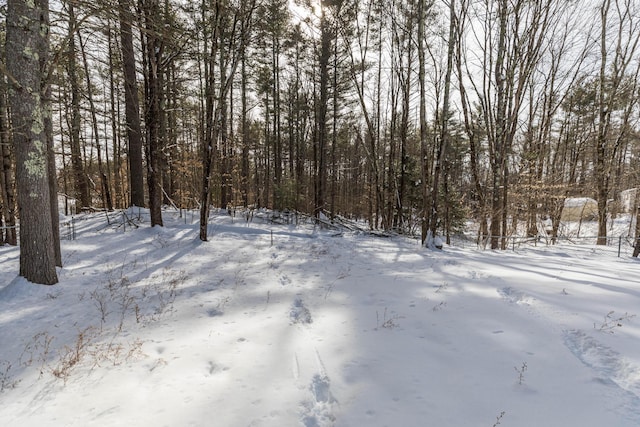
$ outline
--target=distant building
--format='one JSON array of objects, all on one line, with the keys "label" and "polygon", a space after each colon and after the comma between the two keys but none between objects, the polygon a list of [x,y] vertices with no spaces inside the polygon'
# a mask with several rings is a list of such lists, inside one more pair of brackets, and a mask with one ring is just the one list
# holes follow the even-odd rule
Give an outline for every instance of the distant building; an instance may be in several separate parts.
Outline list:
[{"label": "distant building", "polygon": [[598,216],[598,205],[597,201],[591,198],[584,197],[582,198],[567,198],[565,200],[561,216],[562,221],[596,220]]}]

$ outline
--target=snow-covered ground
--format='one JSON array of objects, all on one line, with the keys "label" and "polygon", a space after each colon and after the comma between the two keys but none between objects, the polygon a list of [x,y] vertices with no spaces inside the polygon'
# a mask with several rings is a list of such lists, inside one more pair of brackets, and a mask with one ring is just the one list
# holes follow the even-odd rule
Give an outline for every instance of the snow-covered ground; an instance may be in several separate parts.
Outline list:
[{"label": "snow-covered ground", "polygon": [[211,220],[209,243],[197,240],[197,218],[165,212],[165,228],[122,226],[117,215],[108,226],[104,214],[76,218],[76,240],[62,241],[64,268],[59,270],[60,284],[50,287],[33,285],[17,277],[19,249],[0,246],[0,426],[303,426],[393,426],[513,426],[640,426],[640,318],[640,263],[636,260],[607,251],[577,250],[568,245],[527,247],[506,251],[480,251],[470,244],[433,251],[419,248],[415,240],[316,230],[307,225],[277,225],[256,220],[250,223],[217,213]]}]

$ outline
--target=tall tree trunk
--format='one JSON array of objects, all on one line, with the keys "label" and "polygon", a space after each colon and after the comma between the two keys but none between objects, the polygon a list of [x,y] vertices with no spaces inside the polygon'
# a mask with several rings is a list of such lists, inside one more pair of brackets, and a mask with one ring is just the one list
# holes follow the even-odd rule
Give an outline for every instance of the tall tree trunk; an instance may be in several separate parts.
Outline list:
[{"label": "tall tree trunk", "polygon": [[499,29],[494,74],[496,93],[495,121],[493,124],[496,132],[489,136],[492,140],[491,177],[491,210],[490,235],[491,249],[499,249],[500,241],[503,236],[502,221],[503,180],[506,163],[504,156],[506,148],[506,113],[508,99],[506,76],[507,34],[508,12],[507,0],[499,0],[497,15]]},{"label": "tall tree trunk", "polygon": [[149,205],[151,226],[163,226],[162,215],[161,161],[162,151],[160,130],[161,114],[161,100],[163,89],[161,85],[162,61],[164,44],[160,38],[162,33],[160,29],[162,28],[160,8],[157,0],[146,0],[144,7],[146,37],[144,43],[146,51],[146,91],[145,110],[147,142],[146,146],[147,162],[147,181],[149,192]]},{"label": "tall tree trunk", "polygon": [[[383,39],[385,38],[384,23],[384,19],[378,19],[377,59],[378,64],[376,73],[375,108],[375,146],[374,169],[376,180],[376,201],[377,207],[376,211],[379,218],[376,225],[381,224],[383,228],[389,229],[388,218],[386,214],[385,205],[385,176],[384,172],[385,168],[385,150],[381,135],[382,121],[382,95],[383,47]],[[377,163],[379,161],[383,162],[379,167]],[[378,9],[375,4],[374,3],[373,9]]]},{"label": "tall tree trunk", "polygon": [[[435,238],[439,217],[438,209],[439,207],[438,197],[440,192],[440,179],[448,143],[449,101],[455,42],[455,0],[450,0],[450,18],[448,42],[447,63],[445,74],[443,101],[440,128],[440,132],[435,161],[436,161],[433,174],[433,181],[431,199],[431,209],[429,221],[429,231],[431,238]],[[432,242],[427,243],[432,244]]]},{"label": "tall tree trunk", "polygon": [[[220,191],[220,207],[227,208],[230,202],[230,195],[231,183],[230,176],[231,172],[230,167],[230,159],[228,156],[228,145],[230,144],[228,132],[229,112],[229,106],[230,102],[229,98],[231,89],[226,97],[218,100],[219,110],[219,139],[220,147],[219,151]],[[228,53],[225,46],[219,50],[220,57],[219,62],[220,82],[224,82],[234,77],[227,75]]]},{"label": "tall tree trunk", "polygon": [[109,110],[111,129],[111,138],[113,149],[113,176],[114,188],[115,208],[121,208],[125,206],[124,201],[121,170],[121,162],[122,164],[120,138],[118,130],[119,116],[119,107],[116,98],[116,83],[114,73],[115,67],[113,61],[115,51],[114,47],[115,41],[113,40],[112,33],[111,22],[107,31],[108,36],[109,54]]},{"label": "tall tree trunk", "polygon": [[[607,68],[607,26],[610,0],[604,0],[601,7],[601,40],[600,49],[601,58],[599,81],[599,97],[598,101],[599,111],[598,131],[596,145],[596,160],[595,164],[598,210],[598,232],[597,245],[607,245],[607,205],[609,190],[608,186],[609,176],[607,176],[606,160],[608,140],[608,130],[610,121],[611,113],[607,99],[607,92],[605,88],[607,84],[606,78]],[[610,92],[609,96],[614,96]]]},{"label": "tall tree trunk", "polygon": [[169,185],[168,192],[169,198],[172,202],[177,200],[180,207],[184,205],[181,194],[179,194],[178,187],[180,180],[178,166],[180,152],[179,148],[177,114],[179,108],[178,103],[178,92],[175,60],[171,61],[168,66],[166,76],[167,85],[169,89],[166,101],[167,105],[166,112],[166,127],[168,158],[168,180],[164,180]]},{"label": "tall tree trunk", "polygon": [[632,256],[636,258],[640,255],[640,195],[640,191],[636,190],[634,201],[634,208],[633,212],[635,213],[635,217],[636,225],[635,223],[634,244],[634,248]]},{"label": "tall tree trunk", "polygon": [[[199,237],[201,241],[208,241],[208,219],[210,211],[211,183],[213,168],[213,161],[215,157],[217,140],[215,117],[215,68],[218,45],[218,40],[221,22],[221,14],[220,5],[216,4],[217,8],[209,12],[214,14],[205,29],[211,28],[211,35],[205,30],[204,39],[204,103],[204,119],[202,147],[202,161],[203,179],[201,188]],[[202,8],[203,20],[207,19],[205,1],[203,0]]]},{"label": "tall tree trunk", "polygon": [[338,31],[337,24],[334,28],[334,43],[333,50],[332,73],[332,121],[331,144],[330,158],[331,166],[330,201],[330,212],[332,221],[337,213],[336,201],[337,191],[338,169],[336,153],[338,142],[338,83],[339,66],[338,49]]},{"label": "tall tree trunk", "polygon": [[419,97],[419,134],[420,142],[422,185],[422,201],[421,224],[421,243],[424,245],[426,241],[429,227],[428,220],[429,215],[428,174],[427,134],[426,103],[426,64],[424,40],[425,38],[426,0],[419,0],[418,5],[418,22],[417,26],[419,70],[418,71]]},{"label": "tall tree trunk", "polygon": [[303,105],[301,92],[302,84],[302,68],[300,64],[302,58],[299,33],[296,35],[295,56],[296,61],[294,62],[295,76],[293,103],[293,128],[294,138],[292,154],[295,150],[295,160],[292,165],[293,170],[291,174],[295,181],[296,193],[295,210],[301,209],[301,202],[307,198],[303,197],[304,187],[304,181],[305,173],[304,162],[306,151],[306,145],[304,135],[307,115],[302,113]]},{"label": "tall tree trunk", "polygon": [[47,29],[47,37],[42,35],[37,38],[40,63],[41,76],[41,93],[44,129],[47,146],[47,166],[49,194],[49,204],[52,236],[51,237],[54,255],[54,262],[56,266],[62,267],[62,260],[60,244],[60,240],[58,198],[58,189],[53,134],[52,103],[52,91],[50,82],[50,78],[49,50],[50,50],[48,33],[50,21],[48,0],[40,0],[38,4],[40,5],[42,13],[40,17],[41,27],[41,31],[44,25]]},{"label": "tall tree trunk", "polygon": [[[51,87],[47,83],[43,93],[42,103],[44,114],[44,119],[45,133],[47,141],[47,154],[50,207],[51,214],[52,236],[53,247],[54,251],[55,265],[62,268],[62,258],[60,244],[60,231],[59,226],[60,222],[58,200],[58,190],[54,144],[53,135],[53,128],[51,104]],[[46,63],[42,63],[42,69],[46,69]],[[44,49],[48,51],[48,43]],[[48,58],[48,55],[43,56]]]},{"label": "tall tree trunk", "polygon": [[242,48],[241,67],[241,122],[242,138],[241,167],[241,171],[240,184],[243,207],[247,208],[249,204],[249,166],[250,162],[249,158],[250,144],[248,132],[249,132],[248,113],[248,99],[247,95],[248,87],[248,73],[246,67],[246,46]]},{"label": "tall tree trunk", "polygon": [[16,219],[16,204],[14,190],[13,168],[11,144],[9,128],[7,102],[7,86],[5,77],[1,75],[0,80],[0,192],[1,196],[0,201],[2,205],[2,213],[6,230],[3,237],[0,233],[0,240],[4,243],[15,246],[17,245]]},{"label": "tall tree trunk", "polygon": [[74,178],[74,182],[75,196],[80,205],[80,208],[90,208],[92,204],[88,179],[85,171],[80,141],[81,126],[80,95],[79,79],[77,75],[77,66],[75,37],[76,25],[77,27],[73,3],[68,4],[69,27],[68,38],[68,53],[67,64],[71,94],[71,123],[70,136],[71,160]]},{"label": "tall tree trunk", "polygon": [[[368,53],[373,33],[368,27],[359,30],[357,35],[359,45],[355,51],[347,41],[346,46],[350,55],[350,73],[364,120],[367,132],[363,140],[366,144],[366,150],[369,169],[368,176],[370,185],[369,192],[369,222],[371,228],[378,228],[384,208],[384,199],[380,163],[380,117],[376,117],[378,113],[379,103],[375,104],[373,114],[365,92],[366,86]],[[374,3],[370,1],[367,5],[366,18],[367,22],[375,20]],[[377,80],[381,78],[381,69],[379,66]],[[382,22],[378,30],[382,31]],[[342,5],[338,1],[338,8]]]},{"label": "tall tree trunk", "polygon": [[598,202],[598,245],[607,245],[607,203],[609,196],[609,189],[606,162],[609,124],[611,119],[611,113],[607,100],[607,91],[605,88],[607,84],[607,25],[611,0],[604,0],[600,10],[601,14],[600,55],[601,55],[598,100],[599,113],[598,128],[598,135],[596,143],[596,162],[595,166],[596,178],[596,199]]},{"label": "tall tree trunk", "polygon": [[227,66],[226,79],[220,82],[216,91],[214,75],[213,71],[215,64],[217,49],[230,40],[221,40],[221,28],[224,14],[232,12],[219,5],[211,20],[213,31],[211,52],[207,58],[205,78],[206,108],[206,129],[202,153],[203,175],[203,182],[201,190],[200,209],[200,219],[199,238],[203,241],[208,241],[208,220],[210,205],[210,195],[214,149],[220,135],[221,103],[214,101],[226,99],[232,87],[236,70],[241,61],[248,39],[254,12],[256,7],[256,0],[252,0],[248,2],[243,2],[240,7],[230,19],[231,27],[239,31],[236,35],[239,40],[236,46],[231,44],[228,51],[232,56]]},{"label": "tall tree trunk", "polygon": [[455,54],[455,64],[458,77],[458,85],[460,93],[461,105],[465,131],[469,142],[469,161],[474,191],[473,199],[477,202],[477,207],[475,211],[476,218],[479,224],[478,243],[485,242],[488,235],[487,217],[488,217],[486,196],[481,177],[479,164],[480,150],[477,133],[472,110],[472,105],[467,92],[464,79],[464,75],[465,59],[462,54],[463,42],[463,31],[467,22],[468,4],[465,2],[460,9],[461,13],[455,19],[457,36]]},{"label": "tall tree trunk", "polygon": [[101,146],[97,113],[94,101],[93,92],[90,74],[89,66],[83,40],[79,29],[77,29],[77,34],[82,58],[86,84],[87,86],[87,91],[86,95],[89,102],[93,135],[96,147],[98,166],[98,173],[100,177],[101,187],[101,193],[103,204],[103,208],[109,211],[113,211],[113,205],[108,177],[104,170],[104,163],[102,157],[102,150]]},{"label": "tall tree trunk", "polygon": [[272,90],[273,106],[273,131],[274,153],[274,175],[273,198],[274,208],[277,210],[283,210],[283,203],[282,172],[282,159],[283,153],[281,129],[280,84],[280,41],[279,36],[274,32],[272,39],[272,70],[273,86]]},{"label": "tall tree trunk", "polygon": [[408,152],[410,127],[409,118],[411,110],[413,67],[407,65],[412,63],[414,56],[414,46],[412,42],[403,42],[404,46],[402,49],[401,40],[407,39],[412,40],[415,28],[413,18],[409,17],[406,25],[398,24],[393,22],[394,28],[397,24],[399,29],[394,29],[394,34],[400,32],[399,34],[394,37],[398,46],[398,57],[399,67],[397,72],[399,81],[402,101],[401,108],[399,129],[400,149],[400,172],[398,188],[398,194],[396,198],[396,214],[395,225],[402,228],[404,231],[408,231],[405,227],[405,202],[408,177],[409,157]]},{"label": "tall tree trunk", "polygon": [[130,196],[129,206],[144,207],[144,188],[142,144],[142,136],[137,79],[136,74],[136,64],[133,43],[132,23],[133,19],[131,0],[119,0],[119,9],[120,31],[125,92],[125,114],[128,148]]},{"label": "tall tree trunk", "polygon": [[320,74],[320,80],[317,122],[316,184],[315,199],[315,217],[320,218],[324,213],[326,200],[327,172],[326,161],[327,156],[328,122],[327,115],[328,111],[329,81],[329,64],[331,53],[331,43],[333,35],[327,15],[327,6],[325,0],[322,1],[320,24],[321,36],[320,47],[320,53],[318,65]]},{"label": "tall tree trunk", "polygon": [[12,112],[13,133],[16,157],[16,177],[20,224],[20,275],[35,283],[48,285],[57,283],[55,247],[51,206],[48,149],[45,114],[50,113],[43,98],[47,92],[46,72],[43,68],[48,59],[49,28],[47,0],[38,0],[30,2],[15,0],[9,0],[7,14],[7,69],[12,81],[9,98]]}]

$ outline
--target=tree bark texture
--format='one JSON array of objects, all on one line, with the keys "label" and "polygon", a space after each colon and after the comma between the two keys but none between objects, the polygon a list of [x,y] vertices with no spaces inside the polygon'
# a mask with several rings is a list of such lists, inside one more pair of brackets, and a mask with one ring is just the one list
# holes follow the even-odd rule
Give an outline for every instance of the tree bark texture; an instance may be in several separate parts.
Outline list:
[{"label": "tree bark texture", "polygon": [[45,127],[45,115],[49,112],[42,98],[46,92],[45,73],[42,66],[46,61],[47,51],[42,48],[49,44],[48,0],[26,1],[10,0],[8,4],[7,21],[7,71],[15,81],[10,91],[10,102],[12,113],[13,133],[16,157],[16,177],[20,224],[20,275],[34,283],[51,285],[58,282],[55,263],[54,234],[52,228],[48,158],[48,145]]}]

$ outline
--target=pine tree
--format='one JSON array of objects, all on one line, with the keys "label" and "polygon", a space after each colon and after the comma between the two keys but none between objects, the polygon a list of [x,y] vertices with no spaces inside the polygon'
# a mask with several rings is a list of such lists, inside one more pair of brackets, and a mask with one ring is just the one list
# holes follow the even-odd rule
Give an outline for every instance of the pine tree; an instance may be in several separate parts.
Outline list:
[{"label": "pine tree", "polygon": [[20,275],[34,283],[51,285],[57,283],[55,247],[51,208],[49,163],[48,156],[49,149],[45,126],[46,114],[50,114],[44,99],[48,90],[47,86],[45,65],[47,60],[49,38],[48,0],[27,1],[12,0],[8,1],[7,25],[7,69],[11,82],[10,99],[16,160],[16,177],[20,224]]},{"label": "pine tree", "polygon": [[142,152],[142,133],[140,121],[138,88],[136,74],[136,64],[133,43],[132,23],[133,19],[131,0],[119,0],[119,13],[123,71],[124,75],[126,129],[128,144],[129,177],[130,187],[130,206],[144,207],[143,161]]}]

